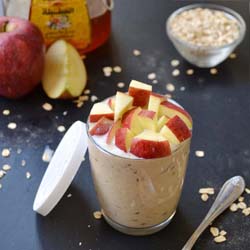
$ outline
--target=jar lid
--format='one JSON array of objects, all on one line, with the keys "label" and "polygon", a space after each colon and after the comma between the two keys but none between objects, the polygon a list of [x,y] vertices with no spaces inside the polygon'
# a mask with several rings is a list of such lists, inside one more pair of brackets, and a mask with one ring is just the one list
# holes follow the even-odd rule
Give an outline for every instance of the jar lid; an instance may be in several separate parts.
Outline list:
[{"label": "jar lid", "polygon": [[86,124],[80,121],[76,121],[68,130],[62,139],[57,148],[49,164],[38,189],[34,202],[33,206],[33,210],[41,215],[46,216],[56,205],[60,200],[70,185],[79,168],[81,164],[84,159],[85,154],[87,150],[87,139]]}]

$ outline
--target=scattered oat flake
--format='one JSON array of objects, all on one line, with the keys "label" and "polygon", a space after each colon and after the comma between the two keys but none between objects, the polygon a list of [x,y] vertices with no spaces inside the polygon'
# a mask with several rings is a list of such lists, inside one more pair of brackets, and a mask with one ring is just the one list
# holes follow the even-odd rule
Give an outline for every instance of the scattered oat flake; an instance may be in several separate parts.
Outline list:
[{"label": "scattered oat flake", "polygon": [[194,70],[192,69],[188,69],[187,71],[186,69],[186,74],[189,75],[193,75],[194,74]]},{"label": "scattered oat flake", "polygon": [[21,154],[22,153],[22,149],[18,148],[17,150],[17,154]]},{"label": "scattered oat flake", "polygon": [[88,101],[89,100],[89,96],[87,95],[83,95],[79,97],[78,100],[81,101]]},{"label": "scattered oat flake", "polygon": [[5,157],[6,158],[10,156],[10,150],[6,148],[4,150],[3,148],[1,155],[3,156],[1,157]]},{"label": "scattered oat flake", "polygon": [[7,127],[12,130],[16,129],[17,125],[16,123],[12,122],[8,124]]},{"label": "scattered oat flake", "polygon": [[202,193],[201,198],[205,203],[209,198],[208,194],[203,194]]},{"label": "scattered oat flake", "polygon": [[52,158],[54,151],[55,150],[53,150],[47,145],[46,145],[42,156],[42,160],[45,162],[50,162],[50,161]]},{"label": "scattered oat flake", "polygon": [[102,68],[104,69],[103,70],[104,74],[107,73],[111,73],[113,69],[111,68],[113,67],[107,66]]},{"label": "scattered oat flake", "polygon": [[90,225],[86,226],[89,228],[92,226]]},{"label": "scattered oat flake", "polygon": [[26,161],[24,160],[21,161],[21,165],[23,168],[26,164]]},{"label": "scattered oat flake", "polygon": [[149,73],[147,76],[148,79],[150,80],[154,80],[156,78],[156,74],[154,73]]},{"label": "scattered oat flake", "polygon": [[82,246],[82,242],[79,242],[79,246]]},{"label": "scattered oat flake", "polygon": [[230,59],[234,59],[237,58],[237,54],[235,53],[231,53],[229,56]]},{"label": "scattered oat flake", "polygon": [[180,74],[180,70],[178,69],[176,69],[172,71],[172,76],[179,76]]},{"label": "scattered oat flake", "polygon": [[110,77],[111,76],[111,72],[107,72],[103,74],[105,75],[103,76]]},{"label": "scattered oat flake", "polygon": [[61,132],[65,132],[66,128],[62,125],[59,125],[57,128],[58,131]]},{"label": "scattered oat flake", "polygon": [[186,87],[185,86],[181,86],[180,89],[180,91],[185,91]]},{"label": "scattered oat flake", "polygon": [[211,68],[210,70],[210,74],[214,75],[218,73],[218,70],[215,68]]},{"label": "scattered oat flake", "polygon": [[98,100],[98,97],[94,95],[92,95],[91,98],[91,102],[94,102]]},{"label": "scattered oat flake", "polygon": [[87,90],[84,90],[84,94],[90,94],[91,91],[89,89],[85,89]]},{"label": "scattered oat flake", "polygon": [[248,194],[250,194],[250,189],[249,188],[245,188],[245,192]]},{"label": "scattered oat flake", "polygon": [[10,110],[6,109],[2,111],[2,114],[6,116],[10,115]]},{"label": "scattered oat flake", "polygon": [[225,230],[221,230],[219,234],[223,236],[227,235],[227,232]]},{"label": "scattered oat flake", "polygon": [[226,237],[222,235],[220,235],[216,237],[215,236],[214,241],[217,243],[221,243],[225,241],[226,241]]},{"label": "scattered oat flake", "polygon": [[239,203],[240,202],[243,202],[244,200],[244,196],[243,198],[242,196],[238,198]]},{"label": "scattered oat flake", "polygon": [[72,196],[72,194],[70,192],[68,195],[67,193],[67,198],[71,198]]},{"label": "scattered oat flake", "polygon": [[238,208],[243,210],[243,209],[247,208],[247,207],[246,203],[242,202],[240,202],[237,204]]},{"label": "scattered oat flake", "polygon": [[157,84],[158,82],[159,81],[155,79],[151,82],[154,84]]},{"label": "scattered oat flake", "polygon": [[141,55],[141,51],[137,49],[134,49],[133,51],[133,55],[136,56],[140,56]]},{"label": "scattered oat flake", "polygon": [[100,211],[95,211],[93,214],[94,218],[97,219],[101,219],[102,217],[102,212]]},{"label": "scattered oat flake", "polygon": [[178,61],[180,60],[175,59],[171,60],[171,66],[175,67],[179,66],[180,62]]},{"label": "scattered oat flake", "polygon": [[118,84],[117,82],[117,87],[122,88],[126,85],[124,84],[126,83],[120,82]]},{"label": "scattered oat flake", "polygon": [[233,203],[230,207],[230,211],[235,212],[239,209],[238,208],[237,204]]},{"label": "scattered oat flake", "polygon": [[250,207],[243,209],[242,212],[245,216],[249,216],[250,214]]},{"label": "scattered oat flake", "polygon": [[205,152],[200,150],[196,150],[198,151],[195,151],[195,154],[196,156],[201,158],[205,156]]},{"label": "scattered oat flake", "polygon": [[115,66],[114,68],[113,66],[113,71],[117,73],[118,73],[122,72],[122,68],[119,66]]},{"label": "scattered oat flake", "polygon": [[171,92],[175,91],[175,87],[172,83],[168,83],[167,85],[166,83],[166,91],[167,89],[170,93]]},{"label": "scattered oat flake", "polygon": [[2,167],[3,170],[5,171],[9,171],[11,168],[11,166],[7,164],[4,164]]},{"label": "scattered oat flake", "polygon": [[31,178],[31,173],[30,172],[26,172],[26,178],[29,179]]},{"label": "scattered oat flake", "polygon": [[3,176],[4,178],[4,175],[7,173],[3,170],[0,170],[0,180]]},{"label": "scattered oat flake", "polygon": [[51,111],[53,108],[53,106],[49,103],[44,103],[42,106],[43,109],[47,111]]},{"label": "scattered oat flake", "polygon": [[0,182],[0,189],[2,189],[2,184]]},{"label": "scattered oat flake", "polygon": [[210,233],[215,237],[217,237],[219,234],[219,229],[216,227],[210,227]]},{"label": "scattered oat flake", "polygon": [[213,195],[214,193],[214,188],[200,188],[199,191],[200,194],[208,194]]},{"label": "scattered oat flake", "polygon": [[78,107],[76,108],[81,108],[84,104],[84,102],[78,102],[76,106]]},{"label": "scattered oat flake", "polygon": [[68,113],[68,111],[64,111],[63,114],[65,117]]}]

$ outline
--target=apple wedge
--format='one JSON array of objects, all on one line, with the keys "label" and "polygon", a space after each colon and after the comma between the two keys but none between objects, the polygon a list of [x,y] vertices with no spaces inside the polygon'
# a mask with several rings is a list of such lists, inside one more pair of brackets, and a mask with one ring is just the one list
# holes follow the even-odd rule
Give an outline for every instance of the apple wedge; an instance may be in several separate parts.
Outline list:
[{"label": "apple wedge", "polygon": [[113,121],[108,119],[104,117],[103,117],[89,130],[89,134],[93,136],[94,135],[103,135],[107,133],[112,125],[113,125],[114,122]]},{"label": "apple wedge", "polygon": [[167,117],[163,115],[164,116],[161,116],[157,122],[157,131],[159,132],[169,119],[168,117],[167,119]]},{"label": "apple wedge", "polygon": [[117,131],[121,126],[121,120],[117,120],[119,121],[114,122],[108,133],[106,140],[107,145],[108,144],[111,144],[113,140],[113,138],[114,138]]},{"label": "apple wedge", "polygon": [[165,101],[160,104],[159,113],[160,116],[164,115],[170,118],[171,118],[177,115],[183,120],[189,129],[192,129],[192,119],[190,115],[182,108],[177,106],[174,104],[167,101]]},{"label": "apple wedge", "polygon": [[149,130],[145,130],[145,131],[138,135],[133,138],[131,143],[130,152],[135,155],[142,158],[148,159],[153,158],[157,158],[167,156],[171,154],[171,150],[170,145],[167,139],[159,133],[154,132]]},{"label": "apple wedge", "polygon": [[157,120],[156,113],[154,111],[146,110],[141,110],[138,115],[138,119],[141,127],[144,129],[153,130],[151,131],[156,131],[157,127]]},{"label": "apple wedge", "polygon": [[124,114],[122,118],[122,127],[124,127],[128,128],[135,134],[139,134],[143,130],[139,122],[138,115],[141,111],[141,109],[140,107],[136,107],[129,110],[125,113]]},{"label": "apple wedge", "polygon": [[162,98],[159,96],[154,95],[150,95],[148,106],[148,110],[153,111],[156,113],[156,114],[158,118],[159,108],[162,101]]},{"label": "apple wedge", "polygon": [[80,56],[75,48],[70,44],[63,40],[58,40],[50,46],[46,54],[45,59],[45,67],[42,82],[43,88],[46,93],[49,97],[54,99],[57,98],[67,99],[79,96],[85,88],[87,80],[87,75],[86,71],[85,66]]},{"label": "apple wedge", "polygon": [[115,145],[122,150],[126,152],[128,152],[128,151],[130,147],[133,136],[134,136],[132,132],[127,128],[120,128],[116,131],[115,138]]},{"label": "apple wedge", "polygon": [[184,122],[179,116],[175,116],[170,119],[167,122],[163,127],[160,132],[162,135],[172,143],[176,145],[180,144],[183,141],[191,137],[191,133],[189,129]]},{"label": "apple wedge", "polygon": [[130,82],[129,89],[129,95],[133,97],[134,99],[133,104],[134,106],[138,106],[142,107],[148,104],[149,97],[152,91],[152,86],[138,81],[133,80]]},{"label": "apple wedge", "polygon": [[114,119],[114,114],[113,109],[112,111],[107,103],[99,102],[101,103],[95,103],[92,108],[89,117],[89,121],[92,122],[97,122],[100,118],[105,117],[109,119]]},{"label": "apple wedge", "polygon": [[124,93],[118,91],[116,94],[115,99],[115,105],[114,116],[114,120],[116,121],[121,118],[122,118],[122,116],[131,106],[132,108],[133,99],[134,98]]}]

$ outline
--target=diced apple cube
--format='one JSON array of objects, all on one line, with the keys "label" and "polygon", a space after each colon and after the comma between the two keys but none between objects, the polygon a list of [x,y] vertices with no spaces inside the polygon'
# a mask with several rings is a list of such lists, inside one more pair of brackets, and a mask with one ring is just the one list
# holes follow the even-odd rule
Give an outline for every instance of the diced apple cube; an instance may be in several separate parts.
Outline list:
[{"label": "diced apple cube", "polygon": [[170,102],[166,101],[164,102],[162,102],[159,109],[159,114],[160,116],[164,115],[170,118],[171,118],[177,115],[183,120],[189,129],[192,129],[192,119],[190,115],[182,108]]},{"label": "diced apple cube", "polygon": [[146,110],[142,110],[138,115],[139,123],[140,121],[140,126],[144,129],[153,130],[151,131],[156,131],[157,127],[157,120],[156,113],[154,111]]},{"label": "diced apple cube", "polygon": [[103,117],[89,130],[89,134],[93,136],[94,135],[103,135],[107,133],[114,122],[113,121],[108,119],[104,117]]},{"label": "diced apple cube", "polygon": [[138,81],[132,80],[129,86],[129,95],[133,97],[134,98],[133,105],[136,106],[140,106],[142,107],[148,104],[149,97],[152,91],[152,86]]},{"label": "diced apple cube", "polygon": [[163,115],[164,116],[161,116],[157,122],[157,131],[159,132],[169,119],[168,117],[167,119],[167,117]]},{"label": "diced apple cube", "polygon": [[154,95],[150,95],[148,106],[148,110],[154,111],[156,114],[158,118],[158,115],[160,104],[162,101],[163,100],[159,97]]},{"label": "diced apple cube", "polygon": [[133,138],[132,141],[130,151],[133,154],[139,157],[148,159],[153,158],[157,158],[167,156],[171,154],[171,150],[170,145],[167,139],[159,133],[154,132],[149,130],[145,130],[145,131],[138,135]]},{"label": "diced apple cube", "polygon": [[133,99],[134,98],[124,93],[118,91],[116,94],[115,100],[115,104],[114,119],[116,121],[121,118],[122,118],[122,116],[131,106],[132,108]]},{"label": "diced apple cube", "polygon": [[134,136],[132,132],[127,128],[120,128],[116,131],[115,138],[115,145],[122,150],[126,152],[128,152],[128,151],[130,147],[133,136]]},{"label": "diced apple cube", "polygon": [[119,121],[114,122],[111,128],[108,133],[106,140],[107,145],[108,144],[112,144],[110,143],[112,142],[114,137],[115,137],[116,132],[121,126],[121,120],[117,120]]},{"label": "diced apple cube", "polygon": [[90,113],[89,118],[90,122],[97,122],[100,118],[105,117],[109,119],[114,119],[114,113],[110,108],[107,103],[99,102],[100,103],[95,103],[92,108]]}]

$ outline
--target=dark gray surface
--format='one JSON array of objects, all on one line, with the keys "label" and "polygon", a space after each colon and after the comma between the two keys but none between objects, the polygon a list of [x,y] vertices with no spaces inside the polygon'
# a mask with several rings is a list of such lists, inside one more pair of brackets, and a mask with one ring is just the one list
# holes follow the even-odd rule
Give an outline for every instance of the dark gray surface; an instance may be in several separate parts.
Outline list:
[{"label": "dark gray surface", "polygon": [[[249,32],[244,41],[237,50],[238,59],[228,60],[218,67],[219,74],[212,77],[206,69],[201,70],[189,65],[179,56],[165,35],[165,20],[173,10],[192,1],[175,2],[171,1],[129,0],[125,1],[117,1],[113,17],[113,33],[109,43],[88,56],[86,61],[89,77],[88,88],[101,99],[114,94],[117,89],[116,84],[120,81],[127,83],[125,89],[132,78],[147,82],[147,73],[156,72],[159,83],[153,89],[166,94],[165,83],[172,82],[176,87],[173,97],[191,113],[194,121],[194,131],[190,159],[182,197],[177,213],[172,223],[164,230],[154,235],[145,237],[135,237],[127,236],[113,230],[102,220],[94,220],[92,212],[99,209],[96,199],[90,174],[88,158],[84,162],[67,193],[73,193],[71,198],[64,197],[50,215],[45,218],[35,214],[32,210],[33,200],[39,184],[47,166],[41,159],[45,145],[50,145],[54,150],[63,135],[56,130],[58,125],[64,125],[68,128],[75,120],[85,121],[92,104],[88,102],[79,110],[70,102],[49,100],[39,88],[31,95],[21,101],[11,101],[0,98],[0,111],[6,108],[11,110],[11,115],[7,117],[0,115],[0,149],[8,146],[12,149],[10,158],[6,159],[0,158],[0,164],[9,163],[13,168],[0,182],[4,186],[0,191],[0,250],[71,250],[75,249],[110,250],[179,250],[205,215],[214,200],[214,196],[205,203],[201,201],[198,193],[199,187],[214,186],[217,193],[223,182],[231,176],[239,174],[246,178],[246,182],[250,187],[250,133],[249,129],[250,119]],[[249,250],[250,218],[246,218],[239,212],[235,214],[226,211],[214,224],[228,232],[228,241],[216,246],[208,230],[203,234],[194,249],[201,250]],[[249,28],[249,14],[248,1],[218,1],[224,5],[230,7],[242,14]],[[123,69],[122,73],[112,75],[109,79],[103,76],[102,67],[120,65]],[[181,61],[180,69],[182,73],[179,77],[172,78],[170,60],[175,58]],[[55,105],[52,112],[45,112],[40,106],[47,101]],[[194,154],[194,150],[205,150],[205,158],[197,158]],[[17,129],[13,131],[6,129],[7,124],[12,121],[17,123]],[[184,71],[190,67],[195,69],[194,76],[185,76]],[[142,51],[141,57],[133,57],[132,52],[136,47]],[[28,181],[25,176],[25,171],[30,171],[33,177]],[[27,166],[21,167],[21,159],[26,159]],[[23,150],[19,156],[16,152],[18,147]],[[186,86],[186,91],[180,91],[180,86]],[[65,110],[69,111],[67,117],[62,114]],[[246,202],[250,204],[250,198],[246,195]],[[82,241],[82,246],[77,245]]]}]

